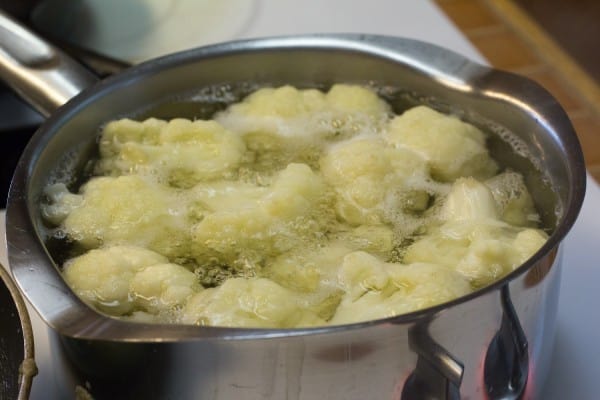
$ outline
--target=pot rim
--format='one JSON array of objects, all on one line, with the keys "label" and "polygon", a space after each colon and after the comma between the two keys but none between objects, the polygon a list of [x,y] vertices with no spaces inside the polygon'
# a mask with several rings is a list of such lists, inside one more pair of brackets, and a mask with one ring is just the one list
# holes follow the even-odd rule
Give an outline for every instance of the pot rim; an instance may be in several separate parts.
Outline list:
[{"label": "pot rim", "polygon": [[[449,50],[417,40],[387,36],[356,34],[314,34],[241,40],[197,48],[147,61],[100,82],[80,93],[50,116],[31,139],[16,168],[8,197],[6,230],[10,266],[18,285],[45,322],[60,333],[74,338],[153,342],[205,339],[261,339],[334,333],[385,324],[410,324],[499,289],[527,271],[541,259],[558,247],[575,222],[582,205],[585,193],[586,175],[582,152],[575,132],[566,114],[557,101],[543,88],[529,79],[479,64]],[[557,138],[567,156],[567,173],[569,180],[569,195],[556,229],[541,249],[522,265],[495,283],[446,303],[398,316],[350,324],[308,328],[278,329],[212,327],[185,325],[151,324],[124,321],[101,314],[82,302],[64,282],[35,229],[34,218],[27,205],[30,185],[29,176],[44,145],[54,134],[58,127],[87,105],[123,84],[144,79],[149,76],[180,65],[205,59],[261,50],[287,51],[308,49],[357,52],[407,65],[432,78],[457,88],[480,87],[472,79],[474,71],[501,79],[507,83],[500,92],[495,88],[497,97],[509,101],[512,107],[525,108],[544,121],[549,133]],[[44,296],[34,293],[40,288],[51,293]]]}]

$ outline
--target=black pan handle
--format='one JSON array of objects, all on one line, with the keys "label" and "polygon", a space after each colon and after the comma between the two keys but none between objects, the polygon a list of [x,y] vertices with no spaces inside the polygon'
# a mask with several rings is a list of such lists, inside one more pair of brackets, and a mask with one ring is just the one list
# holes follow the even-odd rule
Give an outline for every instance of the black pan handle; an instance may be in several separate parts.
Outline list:
[{"label": "black pan handle", "polygon": [[47,42],[5,13],[0,11],[0,78],[4,81],[32,105],[42,114],[47,116],[81,91],[97,82],[98,78],[84,67],[58,49]]}]

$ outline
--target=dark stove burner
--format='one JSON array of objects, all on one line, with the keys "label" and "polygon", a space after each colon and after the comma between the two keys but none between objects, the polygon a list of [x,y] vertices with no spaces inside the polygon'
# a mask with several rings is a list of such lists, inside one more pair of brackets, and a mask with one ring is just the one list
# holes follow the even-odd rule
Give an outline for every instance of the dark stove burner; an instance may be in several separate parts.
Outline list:
[{"label": "dark stove burner", "polygon": [[39,125],[44,119],[28,105],[21,100],[8,88],[0,83],[0,208],[6,208],[6,200],[11,179],[13,173],[19,158],[29,140]]},{"label": "dark stove burner", "polygon": [[31,136],[35,133],[35,128],[27,128],[23,129],[11,131],[8,135],[6,132],[2,132],[2,143],[0,147],[0,208],[5,208],[9,188],[11,179],[19,158]]}]

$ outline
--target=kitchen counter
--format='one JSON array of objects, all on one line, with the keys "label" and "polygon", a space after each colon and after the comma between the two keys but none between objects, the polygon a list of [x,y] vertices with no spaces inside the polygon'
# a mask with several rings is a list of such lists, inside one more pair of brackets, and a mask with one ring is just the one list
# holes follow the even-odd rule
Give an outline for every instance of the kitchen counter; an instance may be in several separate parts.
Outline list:
[{"label": "kitchen counter", "polygon": [[[580,217],[564,243],[564,259],[556,341],[549,378],[545,385],[543,398],[547,400],[570,399],[582,400],[595,398],[597,380],[600,374],[600,344],[596,339],[596,334],[600,329],[600,314],[586,311],[600,302],[600,291],[597,287],[600,280],[600,245],[597,232],[600,227],[600,187],[588,176],[588,189]],[[368,2],[350,2],[343,0],[331,0],[327,1],[309,0],[301,2],[289,0],[255,0],[248,20],[243,28],[228,39],[276,35],[321,32],[356,32],[385,34],[410,37],[431,42],[451,49],[479,62],[485,62],[475,49],[449,21],[431,1],[390,0],[372,0]],[[33,382],[31,400],[52,400],[57,397],[53,394],[54,381],[51,364],[52,355],[49,348],[46,327],[34,311],[30,309],[35,338],[35,352],[39,373]],[[6,244],[0,245],[0,261],[6,266]],[[0,229],[4,240],[4,211],[0,215]],[[198,45],[205,44],[200,37]],[[198,23],[202,22],[199,15]]]}]

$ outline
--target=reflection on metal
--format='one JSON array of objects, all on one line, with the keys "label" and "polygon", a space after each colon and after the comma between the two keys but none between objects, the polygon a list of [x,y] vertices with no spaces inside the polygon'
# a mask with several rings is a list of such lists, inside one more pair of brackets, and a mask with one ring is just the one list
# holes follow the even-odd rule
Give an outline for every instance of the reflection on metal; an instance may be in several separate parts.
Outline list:
[{"label": "reflection on metal", "polygon": [[504,285],[501,291],[501,302],[503,310],[503,316],[500,329],[494,337],[491,342],[486,355],[484,370],[484,381],[489,399],[515,400],[521,398],[526,389],[529,366],[528,344],[527,339],[511,300],[508,285]]},{"label": "reflection on metal", "polygon": [[86,69],[32,33],[19,23],[6,14],[0,11],[0,77],[6,84],[14,89],[43,115],[48,116],[74,96],[97,81],[96,77]]},{"label": "reflection on metal", "polygon": [[411,350],[418,354],[418,358],[416,368],[408,378],[402,391],[401,400],[460,400],[459,390],[464,370],[463,364],[432,338],[428,330],[431,319],[415,324],[409,331],[409,345]]}]

